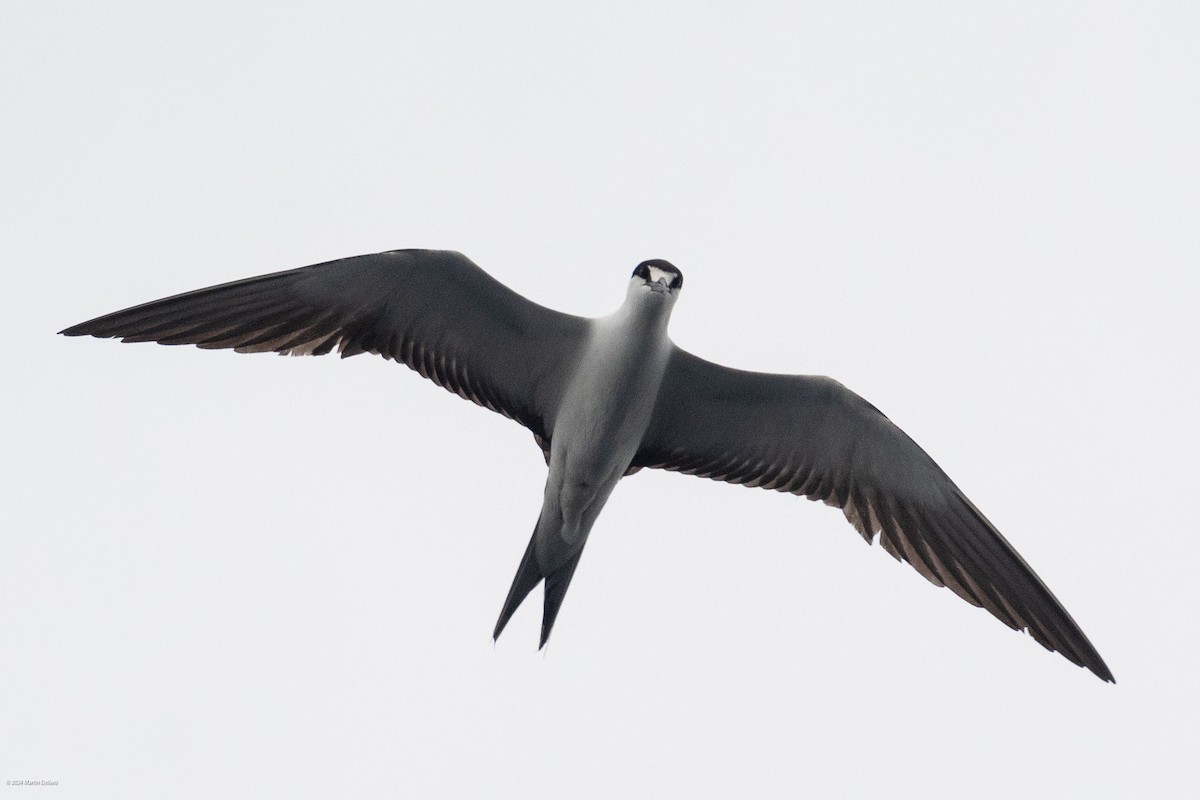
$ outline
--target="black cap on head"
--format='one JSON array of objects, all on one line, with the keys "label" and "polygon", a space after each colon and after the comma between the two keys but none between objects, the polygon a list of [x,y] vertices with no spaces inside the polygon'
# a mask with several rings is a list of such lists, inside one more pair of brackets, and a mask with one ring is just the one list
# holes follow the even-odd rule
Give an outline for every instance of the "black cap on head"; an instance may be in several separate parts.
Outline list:
[{"label": "black cap on head", "polygon": [[681,271],[668,261],[661,259],[650,259],[639,264],[633,272],[633,276],[640,277],[650,283],[654,282],[658,276],[652,279],[651,274],[652,269],[671,276],[668,284],[671,289],[678,289],[682,287],[683,279]]}]

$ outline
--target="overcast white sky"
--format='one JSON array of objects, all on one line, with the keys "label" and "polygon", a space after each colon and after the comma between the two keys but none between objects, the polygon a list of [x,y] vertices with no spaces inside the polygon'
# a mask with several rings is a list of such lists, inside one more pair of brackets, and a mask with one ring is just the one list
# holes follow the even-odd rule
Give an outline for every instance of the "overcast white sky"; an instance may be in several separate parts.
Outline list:
[{"label": "overcast white sky", "polygon": [[[57,788],[4,787],[4,797],[850,797],[1170,797],[1195,782],[1197,406],[1200,14],[1193,3],[336,3],[75,3],[7,1],[2,5],[0,182],[2,529],[0,604],[0,780],[57,780]],[[545,466],[528,432],[379,359],[290,359],[55,337],[64,326],[142,301],[245,276],[395,247],[458,248],[518,292],[561,311],[598,316],[617,307],[636,262],[667,257],[687,275],[671,335],[694,353],[745,369],[830,374],[872,401],[925,447],[1040,573],[1105,656],[1120,683],[1108,686],[862,542],[837,511],[788,496],[647,471],[621,483],[601,517],[545,654],[535,649],[541,601],[527,602],[496,647],[489,636],[539,509]]]}]

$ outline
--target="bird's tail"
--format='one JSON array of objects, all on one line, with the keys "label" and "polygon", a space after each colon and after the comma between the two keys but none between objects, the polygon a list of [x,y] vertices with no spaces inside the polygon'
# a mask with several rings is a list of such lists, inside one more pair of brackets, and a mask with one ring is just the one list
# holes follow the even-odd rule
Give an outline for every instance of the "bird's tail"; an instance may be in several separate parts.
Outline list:
[{"label": "bird's tail", "polygon": [[543,618],[539,644],[539,650],[546,644],[569,585],[582,553],[582,546],[560,566],[548,573],[544,573],[536,558],[535,547],[538,533],[536,528],[522,559],[493,633],[493,640],[497,639],[519,606],[540,581],[545,580]]}]

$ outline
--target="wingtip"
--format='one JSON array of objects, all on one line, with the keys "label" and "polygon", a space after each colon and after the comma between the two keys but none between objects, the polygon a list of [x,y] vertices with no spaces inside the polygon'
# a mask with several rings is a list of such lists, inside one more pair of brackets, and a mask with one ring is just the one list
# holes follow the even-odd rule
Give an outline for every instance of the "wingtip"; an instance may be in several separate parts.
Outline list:
[{"label": "wingtip", "polygon": [[58,331],[56,335],[61,335],[69,337],[73,337],[92,336],[98,338],[118,338],[120,334],[105,333],[101,332],[101,327],[95,324],[100,318],[96,320],[90,320],[73,325]]},{"label": "wingtip", "polygon": [[1075,651],[1066,651],[1057,649],[1053,647],[1046,647],[1052,652],[1058,652],[1076,665],[1090,672],[1105,683],[1117,684],[1115,677],[1105,662],[1085,638],[1084,642],[1090,652],[1082,653]]}]

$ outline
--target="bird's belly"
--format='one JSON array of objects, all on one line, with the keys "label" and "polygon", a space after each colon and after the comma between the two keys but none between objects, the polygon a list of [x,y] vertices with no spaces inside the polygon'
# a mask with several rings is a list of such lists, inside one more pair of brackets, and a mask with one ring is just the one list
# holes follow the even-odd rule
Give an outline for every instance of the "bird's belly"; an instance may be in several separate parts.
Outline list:
[{"label": "bird's belly", "polygon": [[558,466],[562,472],[564,482],[596,487],[615,482],[624,472],[636,453],[649,422],[651,408],[644,410],[622,398],[607,397],[602,393],[593,393],[582,399],[575,407],[578,413],[559,421],[552,446],[551,470]]},{"label": "bird's belly", "polygon": [[666,363],[666,352],[647,352],[645,348],[605,348],[602,343],[595,349],[572,385],[563,407],[565,412],[556,422],[553,436],[547,492],[565,524],[564,532],[576,528],[578,533],[586,533],[599,510],[634,458],[649,423]]}]

